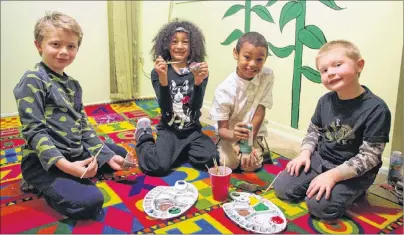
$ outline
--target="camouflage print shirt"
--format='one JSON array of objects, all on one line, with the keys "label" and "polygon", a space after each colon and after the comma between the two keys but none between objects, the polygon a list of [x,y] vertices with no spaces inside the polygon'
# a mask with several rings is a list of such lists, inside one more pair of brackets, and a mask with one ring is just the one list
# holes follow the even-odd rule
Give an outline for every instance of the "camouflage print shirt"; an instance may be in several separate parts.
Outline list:
[{"label": "camouflage print shirt", "polygon": [[346,100],[340,100],[335,92],[330,92],[321,97],[318,103],[307,132],[302,144],[302,149],[308,149],[313,153],[316,151],[322,158],[334,165],[337,165],[337,169],[341,172],[345,179],[351,178],[362,175],[373,169],[378,170],[381,165],[381,158],[385,145],[389,140],[389,136],[391,121],[391,115],[387,106],[383,100],[372,93],[367,87],[363,86],[366,91],[354,99]]},{"label": "camouflage print shirt", "polygon": [[[82,97],[82,89],[77,81],[65,74],[63,76],[56,73],[51,70],[42,62],[35,66],[33,70],[27,70],[14,90],[14,95],[16,100],[22,126],[22,134],[26,142],[22,149],[23,153],[23,157],[38,157],[44,169],[47,170],[61,158],[65,158],[70,161],[82,160],[83,151],[88,151],[93,157],[103,145],[103,144],[96,134],[88,120],[83,108]],[[106,146],[104,146],[97,159],[100,166],[109,160],[115,154]]]}]

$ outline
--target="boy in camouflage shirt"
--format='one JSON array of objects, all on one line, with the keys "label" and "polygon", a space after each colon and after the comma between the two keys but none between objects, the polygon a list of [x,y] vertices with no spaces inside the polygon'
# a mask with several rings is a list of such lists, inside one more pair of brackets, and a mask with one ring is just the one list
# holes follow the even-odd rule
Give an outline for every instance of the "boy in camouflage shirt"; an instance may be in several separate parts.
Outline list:
[{"label": "boy in camouflage shirt", "polygon": [[[82,90],[79,83],[64,72],[64,68],[71,64],[74,60],[81,42],[83,34],[79,25],[73,18],[58,12],[52,12],[38,20],[35,26],[35,45],[42,59],[33,70],[27,70],[13,91],[15,96],[22,125],[22,133],[26,143],[22,148],[23,156],[21,165],[23,178],[31,186],[42,194],[49,205],[61,213],[74,218],[90,218],[96,216],[101,210],[104,200],[102,193],[89,178],[96,175],[98,167],[105,165],[115,170],[120,170],[127,151],[123,148],[112,144],[104,145],[98,137],[88,121],[83,108],[82,97]],[[101,150],[96,160],[94,157],[99,150]]]}]

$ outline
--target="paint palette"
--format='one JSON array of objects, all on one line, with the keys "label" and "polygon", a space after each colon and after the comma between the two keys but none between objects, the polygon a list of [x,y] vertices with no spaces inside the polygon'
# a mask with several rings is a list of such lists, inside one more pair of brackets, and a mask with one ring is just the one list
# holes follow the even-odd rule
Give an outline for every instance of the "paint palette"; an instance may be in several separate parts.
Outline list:
[{"label": "paint palette", "polygon": [[230,196],[233,200],[232,202],[223,204],[222,206],[226,214],[230,219],[241,227],[248,231],[255,233],[278,233],[283,231],[286,227],[287,221],[284,215],[280,209],[274,204],[268,200],[258,195],[250,193],[242,192],[231,192]]},{"label": "paint palette", "polygon": [[154,188],[146,194],[143,203],[143,208],[147,215],[154,218],[159,219],[168,219],[173,218],[179,216],[185,212],[197,201],[198,197],[198,191],[195,186],[183,180],[178,180],[174,186],[158,186]]}]

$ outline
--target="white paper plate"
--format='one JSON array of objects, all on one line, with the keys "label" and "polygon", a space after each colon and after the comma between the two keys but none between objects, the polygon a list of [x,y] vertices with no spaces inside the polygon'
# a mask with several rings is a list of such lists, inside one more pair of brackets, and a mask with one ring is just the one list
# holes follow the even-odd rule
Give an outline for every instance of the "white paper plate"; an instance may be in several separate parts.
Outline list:
[{"label": "white paper plate", "polygon": [[280,209],[274,204],[265,198],[260,202],[262,197],[258,195],[250,193],[242,192],[231,192],[230,196],[233,200],[232,202],[223,204],[222,206],[227,216],[235,223],[246,230],[256,233],[277,233],[281,232],[285,229],[287,225],[287,221],[284,215]]},{"label": "white paper plate", "polygon": [[146,194],[143,203],[143,208],[147,215],[154,218],[159,219],[168,219],[173,218],[179,216],[185,212],[197,201],[198,197],[198,191],[195,186],[183,180],[178,180],[174,186],[158,186],[154,188]]}]

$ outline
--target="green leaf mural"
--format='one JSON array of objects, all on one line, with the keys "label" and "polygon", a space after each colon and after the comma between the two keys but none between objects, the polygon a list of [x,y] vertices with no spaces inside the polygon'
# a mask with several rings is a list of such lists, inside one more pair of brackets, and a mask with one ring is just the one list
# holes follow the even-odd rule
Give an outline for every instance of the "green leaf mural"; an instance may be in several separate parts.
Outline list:
[{"label": "green leaf mural", "polygon": [[333,0],[320,0],[321,3],[331,8],[332,9],[337,10],[341,10],[345,8],[342,8],[336,5],[335,1]]},{"label": "green leaf mural", "polygon": [[234,41],[239,39],[243,34],[242,30],[236,29],[226,38],[226,40],[220,44],[224,45],[228,45],[232,43]]},{"label": "green leaf mural", "polygon": [[260,5],[255,5],[251,10],[255,12],[260,18],[268,22],[274,23],[273,19],[270,13],[265,7]]},{"label": "green leaf mural", "polygon": [[224,19],[226,17],[233,15],[242,9],[246,8],[242,5],[238,4],[236,5],[234,5],[227,10],[222,19]]},{"label": "green leaf mural", "polygon": [[321,77],[319,72],[310,67],[306,66],[302,66],[300,70],[307,79],[315,83],[321,84]]},{"label": "green leaf mural", "polygon": [[[294,52],[294,59],[292,85],[291,123],[291,127],[298,129],[302,74],[310,81],[318,84],[321,83],[321,77],[319,71],[307,66],[302,66],[303,50],[304,46],[313,49],[319,49],[323,44],[327,42],[326,38],[322,30],[315,25],[306,25],[306,0],[300,0],[298,1],[288,1],[283,7],[280,14],[279,23],[281,33],[286,25],[293,20],[295,20],[295,44],[282,47],[278,47],[269,42],[268,43],[269,48],[278,58],[283,58],[287,57]],[[251,24],[251,11],[255,12],[260,18],[270,23],[274,23],[272,16],[266,7],[269,7],[275,4],[278,0],[269,0],[265,6],[259,5],[251,6],[251,0],[245,0],[245,5],[234,5],[227,10],[223,18],[234,14],[242,9],[245,11],[245,15],[244,32],[249,32]],[[240,30],[236,29],[220,44],[224,45],[228,45],[239,38],[244,33]],[[320,0],[321,3],[334,10],[340,10],[345,9],[338,6],[334,0]],[[279,1],[283,3],[285,1]]]},{"label": "green leaf mural", "polygon": [[[281,32],[286,24],[295,19],[296,20],[295,29],[294,61],[292,84],[292,93],[291,116],[291,127],[298,129],[299,118],[300,100],[302,76],[303,75],[310,81],[316,83],[321,83],[321,78],[319,72],[307,66],[302,66],[303,50],[304,46],[313,49],[318,49],[327,41],[322,30],[314,25],[306,25],[306,0],[301,0],[299,1],[290,1],[285,4],[282,9],[279,21],[280,30]],[[269,43],[269,47],[277,57],[282,58],[287,57],[286,53],[278,53],[280,48],[276,47]],[[336,5],[334,1],[320,1],[325,5],[335,10],[341,10],[342,8]],[[281,48],[288,52],[285,48],[290,48],[291,46]]]},{"label": "green leaf mural", "polygon": [[296,18],[301,14],[302,10],[302,4],[299,2],[287,2],[282,9],[279,21],[279,24],[281,32],[286,24],[290,21]]},{"label": "green leaf mural", "polygon": [[269,0],[266,5],[268,7],[272,5],[278,1],[276,0]]},{"label": "green leaf mural", "polygon": [[294,48],[294,46],[292,45],[281,48],[276,47],[269,42],[268,41],[268,45],[271,50],[277,57],[284,58],[288,56],[293,52]]},{"label": "green leaf mural", "polygon": [[298,37],[300,41],[301,42],[306,46],[312,49],[319,49],[325,42],[326,44],[326,39],[321,29],[314,25],[309,25],[301,29],[298,33]]},{"label": "green leaf mural", "polygon": [[[265,6],[260,5],[256,5],[253,7],[251,7],[251,0],[244,0],[245,5],[238,4],[231,6],[225,13],[222,19],[235,14],[239,11],[243,9],[244,9],[245,17],[244,28],[244,32],[238,29],[233,30],[229,36],[221,44],[226,46],[238,39],[245,33],[250,32],[251,24],[251,12],[253,12],[257,14],[260,18],[268,22],[274,23],[274,21],[270,13],[266,8]],[[271,0],[267,2],[267,6],[273,5],[276,1],[277,0]]]}]

